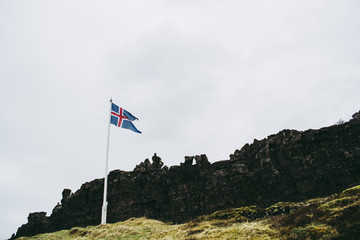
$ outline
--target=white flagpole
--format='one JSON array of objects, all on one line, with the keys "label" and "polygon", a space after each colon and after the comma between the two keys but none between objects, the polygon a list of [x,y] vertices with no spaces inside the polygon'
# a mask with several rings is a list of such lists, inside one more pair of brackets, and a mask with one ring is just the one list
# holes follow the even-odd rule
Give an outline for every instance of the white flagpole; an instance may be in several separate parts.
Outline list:
[{"label": "white flagpole", "polygon": [[102,213],[101,224],[106,224],[107,216],[107,194],[108,170],[108,161],[109,145],[110,127],[111,115],[111,111],[112,99],[110,99],[110,108],[109,117],[108,134],[107,143],[106,162],[105,169],[104,188],[104,193],[103,200]]}]

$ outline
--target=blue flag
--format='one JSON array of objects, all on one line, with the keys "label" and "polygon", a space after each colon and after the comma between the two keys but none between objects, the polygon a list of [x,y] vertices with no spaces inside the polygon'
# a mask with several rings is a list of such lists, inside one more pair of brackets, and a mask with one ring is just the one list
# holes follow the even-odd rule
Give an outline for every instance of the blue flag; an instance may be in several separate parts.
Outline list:
[{"label": "blue flag", "polygon": [[110,123],[115,125],[115,126],[131,130],[137,133],[143,133],[137,129],[133,124],[132,121],[137,120],[139,120],[129,112],[113,103],[111,103],[111,116]]}]

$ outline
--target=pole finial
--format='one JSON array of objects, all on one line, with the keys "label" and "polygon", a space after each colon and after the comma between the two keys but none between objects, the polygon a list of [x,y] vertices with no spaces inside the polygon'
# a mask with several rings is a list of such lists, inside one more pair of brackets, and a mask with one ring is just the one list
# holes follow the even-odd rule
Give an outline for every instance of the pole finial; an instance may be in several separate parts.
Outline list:
[{"label": "pole finial", "polygon": [[112,102],[112,98],[110,98],[110,102]]}]

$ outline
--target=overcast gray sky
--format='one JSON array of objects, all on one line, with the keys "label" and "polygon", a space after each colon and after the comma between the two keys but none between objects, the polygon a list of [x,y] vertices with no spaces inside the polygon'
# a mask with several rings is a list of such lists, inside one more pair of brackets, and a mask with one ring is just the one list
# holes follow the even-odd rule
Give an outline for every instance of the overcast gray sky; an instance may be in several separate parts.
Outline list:
[{"label": "overcast gray sky", "polygon": [[306,130],[332,125],[340,119],[349,120],[352,114],[360,109],[360,2],[356,0],[337,0],[213,1],[207,0],[183,1],[92,1],[88,0],[52,1],[0,0],[0,162],[0,213],[1,239],[10,237],[20,225],[26,223],[29,212],[46,211],[50,214],[54,206],[60,201],[63,188],[79,189],[82,183],[104,177],[107,132],[110,96],[118,104],[140,119],[134,125],[144,133],[138,134],[111,126],[109,169],[132,170],[137,164],[157,153],[166,165],[179,165],[186,155],[206,154],[211,162],[227,159],[229,155],[246,144],[284,129]]}]

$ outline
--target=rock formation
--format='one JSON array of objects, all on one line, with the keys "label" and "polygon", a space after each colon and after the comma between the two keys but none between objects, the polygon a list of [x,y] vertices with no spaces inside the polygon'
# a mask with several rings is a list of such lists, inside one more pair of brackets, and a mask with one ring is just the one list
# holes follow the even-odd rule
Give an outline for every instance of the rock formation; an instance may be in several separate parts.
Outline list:
[{"label": "rock formation", "polygon": [[[185,157],[185,161],[179,166],[166,167],[156,153],[152,158],[152,164],[148,159],[136,166],[134,170],[129,172],[117,170],[110,172],[108,179],[108,222],[115,222],[134,217],[145,217],[178,223],[222,209],[251,205],[267,206],[280,201],[297,201],[327,195],[355,185],[360,184],[360,112],[353,115],[353,119],[343,124],[335,125],[317,130],[298,131],[294,130],[285,130],[260,141],[256,140],[231,154],[229,160],[215,162],[211,164],[205,155]],[[76,226],[100,225],[104,179],[97,179],[90,182],[84,183],[79,190],[72,194],[70,189],[63,190],[61,203],[56,206],[50,216],[46,217],[44,212],[38,213],[31,213],[28,218],[28,223],[19,228],[15,237],[34,235],[40,233],[66,229]]]}]

